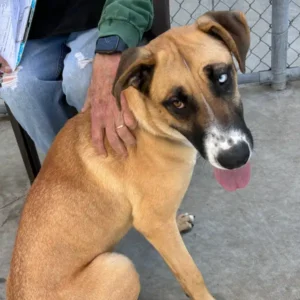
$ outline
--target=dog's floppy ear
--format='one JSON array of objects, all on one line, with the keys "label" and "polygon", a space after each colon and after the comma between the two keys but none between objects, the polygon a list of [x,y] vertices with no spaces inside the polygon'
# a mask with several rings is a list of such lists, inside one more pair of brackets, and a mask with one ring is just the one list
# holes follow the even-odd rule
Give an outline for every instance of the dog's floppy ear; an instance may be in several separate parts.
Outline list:
[{"label": "dog's floppy ear", "polygon": [[113,87],[113,94],[115,97],[120,108],[120,98],[121,92],[130,86],[132,86],[137,89],[141,92],[147,95],[148,94],[155,66],[155,59],[153,54],[148,50],[143,47],[138,47],[134,48],[130,48],[123,52],[119,65]]},{"label": "dog's floppy ear", "polygon": [[249,49],[250,43],[250,30],[245,17],[244,13],[237,11],[211,11],[198,18],[196,22],[198,29],[209,34],[216,36],[222,40],[233,54],[237,60],[241,71],[245,74],[245,64],[247,53]]}]

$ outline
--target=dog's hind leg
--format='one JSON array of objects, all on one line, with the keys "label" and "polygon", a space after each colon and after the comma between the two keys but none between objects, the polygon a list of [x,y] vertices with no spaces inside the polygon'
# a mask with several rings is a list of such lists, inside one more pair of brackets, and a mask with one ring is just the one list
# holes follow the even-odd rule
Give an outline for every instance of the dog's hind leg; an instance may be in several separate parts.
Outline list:
[{"label": "dog's hind leg", "polygon": [[87,300],[137,300],[140,292],[140,284],[139,277],[132,262],[126,257],[120,254],[114,253],[106,253],[98,256],[76,276],[69,287],[61,295],[60,299],[67,300],[80,300],[84,299]]}]

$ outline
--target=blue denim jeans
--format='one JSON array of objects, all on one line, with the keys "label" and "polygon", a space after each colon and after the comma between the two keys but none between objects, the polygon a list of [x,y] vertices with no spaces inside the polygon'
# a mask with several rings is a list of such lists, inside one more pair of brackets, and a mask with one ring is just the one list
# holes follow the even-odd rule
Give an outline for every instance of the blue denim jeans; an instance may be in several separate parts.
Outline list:
[{"label": "blue denim jeans", "polygon": [[84,103],[91,76],[92,68],[92,60],[94,56],[95,44],[98,37],[98,33],[97,29],[38,40],[31,40],[27,43],[22,61],[19,69],[16,73],[16,80],[14,84],[0,89],[0,97],[7,103],[15,117],[24,129],[26,130],[40,150],[46,153],[52,143],[53,139],[71,115],[72,107],[80,111]]}]

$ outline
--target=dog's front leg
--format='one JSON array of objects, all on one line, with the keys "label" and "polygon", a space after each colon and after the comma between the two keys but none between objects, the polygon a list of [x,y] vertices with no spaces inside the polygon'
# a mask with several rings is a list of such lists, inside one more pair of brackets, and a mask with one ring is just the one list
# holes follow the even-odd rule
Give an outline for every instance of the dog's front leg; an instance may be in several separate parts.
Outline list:
[{"label": "dog's front leg", "polygon": [[[212,300],[214,299],[210,294],[205,285],[202,275],[193,260],[186,248],[178,229],[175,216],[168,221],[164,220],[156,221],[158,220],[147,220],[144,218],[139,221],[134,222],[135,228],[143,234],[146,238],[158,251],[168,265],[188,296],[192,299],[197,300]],[[156,218],[157,216],[151,214],[151,217]]]}]

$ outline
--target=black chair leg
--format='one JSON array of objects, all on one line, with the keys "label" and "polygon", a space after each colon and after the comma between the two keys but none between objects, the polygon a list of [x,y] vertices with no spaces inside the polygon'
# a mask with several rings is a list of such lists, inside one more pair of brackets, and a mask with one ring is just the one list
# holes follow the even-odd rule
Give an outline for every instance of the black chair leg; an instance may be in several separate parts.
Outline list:
[{"label": "black chair leg", "polygon": [[37,150],[34,143],[27,133],[21,126],[14,117],[8,106],[6,105],[7,110],[17,142],[20,150],[21,154],[30,182],[33,183],[34,180],[39,172],[41,165]]}]

